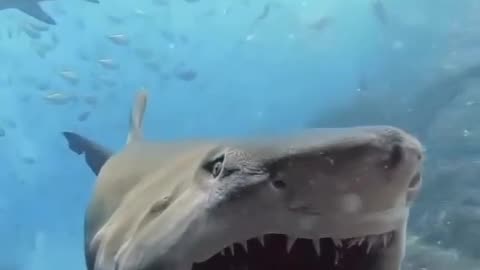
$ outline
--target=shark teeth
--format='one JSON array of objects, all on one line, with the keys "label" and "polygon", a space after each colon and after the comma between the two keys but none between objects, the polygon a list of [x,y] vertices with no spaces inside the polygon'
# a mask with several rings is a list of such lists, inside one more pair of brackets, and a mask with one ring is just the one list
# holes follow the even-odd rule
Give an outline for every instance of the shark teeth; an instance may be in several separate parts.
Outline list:
[{"label": "shark teeth", "polygon": [[334,266],[337,266],[339,263],[339,261],[341,257],[341,255],[338,249],[336,249],[335,252],[334,262]]},{"label": "shark teeth", "polygon": [[312,240],[313,244],[315,250],[317,255],[320,256],[321,254],[321,249],[320,240]]},{"label": "shark teeth", "polygon": [[262,246],[263,247],[265,247],[265,236],[260,236],[262,237],[258,237],[257,239],[260,243]]},{"label": "shark teeth", "polygon": [[196,266],[223,265],[224,267],[216,268],[212,266],[212,269],[248,269],[252,267],[255,269],[264,263],[264,260],[269,260],[277,258],[281,259],[287,257],[287,261],[303,263],[306,261],[309,263],[318,264],[320,269],[339,269],[351,265],[351,261],[369,255],[375,256],[379,254],[378,252],[384,248],[395,248],[394,241],[397,235],[393,232],[375,235],[367,235],[360,237],[345,238],[335,237],[327,237],[312,239],[283,234],[268,234],[252,238],[246,240],[242,239],[224,247],[220,252],[214,255],[207,260],[195,262],[190,270],[207,269],[210,268],[196,268]]},{"label": "shark teeth", "polygon": [[376,241],[367,241],[367,248],[366,252],[367,254],[370,253],[371,250],[375,242]]},{"label": "shark teeth", "polygon": [[242,246],[244,248],[245,252],[249,253],[248,252],[248,248],[247,241],[243,241],[239,243],[241,247]]},{"label": "shark teeth", "polygon": [[365,239],[366,238],[353,238],[355,239],[352,239],[348,242],[347,247],[348,248],[350,248],[356,246],[360,246],[364,243]]},{"label": "shark teeth", "polygon": [[332,239],[333,242],[336,248],[341,248],[343,247],[350,248],[357,246],[362,246],[364,243],[366,246],[366,253],[370,253],[372,248],[375,246],[379,246],[385,248],[391,243],[393,235],[393,233],[387,233],[385,234],[365,236],[365,237],[354,238],[347,240],[342,241],[337,239]]},{"label": "shark teeth", "polygon": [[340,239],[332,239],[334,244],[337,248],[341,248],[343,245],[342,240]]},{"label": "shark teeth", "polygon": [[[375,235],[370,235],[363,237],[345,239],[335,238],[329,238],[335,250],[334,265],[338,265],[341,261],[343,252],[342,249],[348,249],[358,247],[363,247],[364,252],[367,254],[371,253],[373,248],[376,247],[387,248],[392,241],[394,233],[390,233]],[[254,238],[247,241],[239,241],[231,245],[224,248],[220,253],[224,256],[234,256],[242,249],[247,255],[252,248],[257,249],[270,248],[266,240],[266,235]],[[318,257],[322,255],[322,242],[326,239],[307,239],[284,235],[285,243],[285,250],[287,254],[290,254],[299,239],[311,241],[312,246],[315,253]],[[249,246],[251,240],[257,242],[258,244],[255,248],[253,246]],[[235,253],[235,246],[237,246],[237,250]],[[305,242],[301,243],[305,245]]]},{"label": "shark teeth", "polygon": [[291,252],[293,245],[295,244],[296,238],[288,237],[287,238],[287,254]]}]

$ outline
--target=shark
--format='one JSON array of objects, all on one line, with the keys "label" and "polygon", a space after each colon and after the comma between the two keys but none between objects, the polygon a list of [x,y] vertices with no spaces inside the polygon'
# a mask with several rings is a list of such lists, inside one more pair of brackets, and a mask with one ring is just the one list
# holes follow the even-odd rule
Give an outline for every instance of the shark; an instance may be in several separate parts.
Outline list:
[{"label": "shark", "polygon": [[[51,0],[0,0],[0,10],[11,9],[16,9],[44,23],[51,25],[56,25],[56,21],[46,12],[42,8],[39,3],[45,1],[53,1]],[[99,0],[84,0],[92,3],[99,3]]]},{"label": "shark", "polygon": [[115,151],[93,140],[72,131],[62,132],[71,151],[84,157],[86,163],[96,178],[92,197],[86,210],[84,228],[84,247],[87,270],[222,270],[226,269],[299,270],[323,269],[342,270],[400,270],[405,254],[409,212],[422,187],[422,170],[425,153],[423,146],[417,138],[403,130],[392,126],[358,126],[335,128],[317,128],[293,131],[273,136],[259,135],[241,138],[213,139],[187,139],[170,141],[150,140],[143,135],[143,121],[148,99],[148,91],[138,91],[130,115],[130,127],[124,148]]}]

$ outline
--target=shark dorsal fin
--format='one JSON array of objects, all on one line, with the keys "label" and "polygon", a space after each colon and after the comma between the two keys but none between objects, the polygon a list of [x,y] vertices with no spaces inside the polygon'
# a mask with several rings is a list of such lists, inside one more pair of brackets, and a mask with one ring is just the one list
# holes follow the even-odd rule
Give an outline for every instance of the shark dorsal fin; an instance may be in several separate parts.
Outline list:
[{"label": "shark dorsal fin", "polygon": [[130,121],[130,128],[129,133],[127,139],[127,145],[135,141],[143,140],[143,122],[145,110],[147,105],[148,95],[146,90],[141,90],[137,95],[135,101],[131,110]]}]

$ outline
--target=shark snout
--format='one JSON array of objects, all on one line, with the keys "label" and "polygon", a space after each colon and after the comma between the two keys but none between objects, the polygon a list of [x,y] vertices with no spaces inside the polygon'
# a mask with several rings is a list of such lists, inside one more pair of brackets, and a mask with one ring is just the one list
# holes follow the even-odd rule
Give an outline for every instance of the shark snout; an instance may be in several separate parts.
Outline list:
[{"label": "shark snout", "polygon": [[402,130],[392,127],[381,129],[380,136],[384,136],[382,140],[384,144],[384,148],[389,152],[384,164],[384,169],[392,171],[392,177],[388,178],[394,180],[408,183],[407,191],[418,191],[421,180],[421,165],[424,160],[424,150],[420,142],[416,138]]},{"label": "shark snout", "polygon": [[[424,151],[419,141],[410,135],[398,129],[393,129],[394,133],[390,130],[385,131],[385,134],[380,133],[380,141],[383,141],[382,146],[386,152],[386,156],[383,165],[386,170],[393,170],[391,171],[400,170],[400,171],[411,168],[413,170],[419,170],[419,166],[424,158]],[[415,180],[409,182],[414,185]]]},{"label": "shark snout", "polygon": [[403,206],[413,199],[418,191],[421,180],[420,169],[423,158],[423,149],[418,140],[404,131],[391,127],[361,127],[363,128],[337,129],[325,134],[303,138],[303,145],[292,147],[289,153],[271,163],[269,168],[274,186],[281,191],[287,208],[292,211],[299,211],[325,215],[343,213],[380,211]]}]

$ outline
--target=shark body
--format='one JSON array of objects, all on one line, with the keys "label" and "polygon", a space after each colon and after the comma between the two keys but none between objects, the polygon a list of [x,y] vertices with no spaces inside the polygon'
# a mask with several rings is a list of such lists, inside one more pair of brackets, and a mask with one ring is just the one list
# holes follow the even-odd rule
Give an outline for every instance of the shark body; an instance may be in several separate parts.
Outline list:
[{"label": "shark body", "polygon": [[277,137],[223,140],[163,142],[145,140],[142,134],[143,116],[147,102],[147,95],[140,92],[131,113],[130,130],[125,148],[116,153],[87,138],[72,132],[63,132],[71,150],[78,154],[84,154],[88,166],[97,176],[93,197],[88,207],[85,220],[85,253],[88,270],[156,270],[291,269],[304,270],[323,269],[346,270],[400,270],[405,253],[405,242],[409,210],[422,184],[421,172],[424,155],[422,146],[418,140],[404,131],[390,126],[365,126],[331,129],[311,129]]}]

